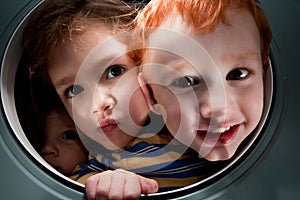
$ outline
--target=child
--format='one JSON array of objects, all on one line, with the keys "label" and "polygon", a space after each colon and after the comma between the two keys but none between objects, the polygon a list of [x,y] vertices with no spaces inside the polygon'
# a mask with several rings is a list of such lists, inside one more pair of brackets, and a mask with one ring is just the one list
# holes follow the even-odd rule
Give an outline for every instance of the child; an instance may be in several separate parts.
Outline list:
[{"label": "child", "polygon": [[67,113],[63,108],[52,109],[48,114],[44,115],[45,119],[44,129],[45,137],[44,144],[41,151],[41,154],[44,159],[56,169],[64,175],[69,176],[77,165],[82,163],[86,163],[88,156],[88,152],[83,145],[79,137],[75,126],[73,122]]},{"label": "child", "polygon": [[[158,112],[164,115],[168,129],[175,138],[192,148],[209,161],[228,160],[233,156],[242,142],[253,132],[260,120],[262,114],[264,99],[264,73],[268,66],[269,47],[271,38],[271,32],[266,17],[263,12],[258,6],[258,0],[219,0],[215,1],[205,0],[152,0],[139,15],[137,19],[137,27],[143,29],[147,48],[144,53],[142,73],[148,86],[146,89],[141,76],[140,80],[144,92],[148,99],[148,105]],[[159,110],[163,107],[163,111]]]},{"label": "child", "polygon": [[55,91],[55,89],[49,84],[43,80],[43,77],[37,76],[30,76],[30,88],[31,100],[30,104],[32,109],[30,113],[30,127],[34,129],[38,129],[36,135],[39,139],[43,141],[40,148],[37,150],[44,159],[58,171],[66,176],[70,176],[75,169],[77,165],[87,163],[88,161],[88,152],[82,143],[77,132],[77,130],[73,121],[70,117]]},{"label": "child", "polygon": [[[149,112],[145,99],[137,81],[137,70],[135,66],[134,53],[127,53],[126,36],[111,37],[118,33],[125,32],[132,28],[131,24],[134,11],[127,5],[119,1],[91,0],[84,1],[62,0],[44,4],[44,10],[31,21],[25,30],[24,41],[24,52],[28,54],[31,68],[34,75],[44,73],[45,78],[49,79],[76,125],[86,136],[100,144],[96,146],[103,146],[107,149],[91,147],[84,139],[83,142],[89,151],[93,152],[98,161],[113,169],[117,168],[118,170],[101,172],[86,182],[87,197],[94,198],[100,190],[100,196],[121,198],[138,197],[141,193],[145,194],[157,192],[157,182],[119,169],[122,168],[133,171],[150,178],[155,178],[161,184],[160,189],[171,189],[191,184],[202,178],[198,173],[204,164],[187,153],[179,147],[176,151],[165,148],[168,144],[183,147],[174,141],[170,142],[172,138],[167,134],[156,134],[157,130],[146,130],[152,126],[147,125]],[[160,174],[164,170],[172,169],[173,173]],[[183,165],[188,169],[179,170]],[[172,177],[175,173],[179,177]],[[120,186],[122,190],[115,190]],[[79,178],[83,175],[80,171]],[[145,129],[139,130],[146,125]]]},{"label": "child", "polygon": [[[78,165],[88,164],[88,152],[82,143],[77,132],[77,130],[73,121],[70,117],[52,85],[51,85],[40,76],[29,76],[30,88],[29,87],[31,101],[29,103],[31,110],[29,120],[29,126],[31,130],[35,130],[34,135],[36,137],[44,142],[39,144],[40,148],[35,148],[47,162],[58,171],[72,179],[75,179],[71,175],[78,170]],[[86,178],[82,177],[82,181]]]}]

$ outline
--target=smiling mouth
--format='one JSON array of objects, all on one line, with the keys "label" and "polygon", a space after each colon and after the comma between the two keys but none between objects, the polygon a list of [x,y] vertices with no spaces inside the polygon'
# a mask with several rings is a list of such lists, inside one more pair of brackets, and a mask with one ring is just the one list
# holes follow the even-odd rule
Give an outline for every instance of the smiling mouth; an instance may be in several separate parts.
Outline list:
[{"label": "smiling mouth", "polygon": [[197,133],[201,138],[201,139],[207,143],[213,143],[226,144],[230,142],[234,137],[236,134],[239,127],[239,125],[234,125],[232,126],[224,127],[211,130],[210,131],[198,130]]}]

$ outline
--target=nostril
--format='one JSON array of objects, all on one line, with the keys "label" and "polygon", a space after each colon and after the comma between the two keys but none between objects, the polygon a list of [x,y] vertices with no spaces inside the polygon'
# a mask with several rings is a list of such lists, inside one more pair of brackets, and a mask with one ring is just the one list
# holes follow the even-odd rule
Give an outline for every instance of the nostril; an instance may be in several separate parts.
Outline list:
[{"label": "nostril", "polygon": [[110,109],[111,107],[110,103],[109,105],[104,106],[103,110],[105,111]]},{"label": "nostril", "polygon": [[40,155],[44,158],[51,156],[57,156],[59,152],[58,151],[57,147],[53,146],[53,144],[46,144],[41,150],[41,151]]},{"label": "nostril", "polygon": [[45,158],[51,155],[51,154],[54,155],[54,152],[41,152],[41,156],[44,158]]},{"label": "nostril", "polygon": [[49,150],[48,152],[46,146],[44,146],[41,151],[40,154],[43,158],[44,157],[48,154]]}]

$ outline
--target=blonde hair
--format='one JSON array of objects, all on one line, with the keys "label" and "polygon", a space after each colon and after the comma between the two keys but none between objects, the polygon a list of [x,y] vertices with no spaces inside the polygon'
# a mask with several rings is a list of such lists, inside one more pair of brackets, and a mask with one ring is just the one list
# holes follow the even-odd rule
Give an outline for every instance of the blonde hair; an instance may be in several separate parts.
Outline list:
[{"label": "blonde hair", "polygon": [[129,32],[127,31],[133,28],[133,22],[138,10],[127,4],[121,0],[48,0],[40,6],[37,9],[31,17],[27,25],[24,30],[22,48],[23,46],[23,55],[27,66],[29,66],[31,75],[46,71],[49,56],[53,50],[64,42],[76,43],[75,37],[84,33],[91,23],[97,23],[111,29],[112,33]]}]

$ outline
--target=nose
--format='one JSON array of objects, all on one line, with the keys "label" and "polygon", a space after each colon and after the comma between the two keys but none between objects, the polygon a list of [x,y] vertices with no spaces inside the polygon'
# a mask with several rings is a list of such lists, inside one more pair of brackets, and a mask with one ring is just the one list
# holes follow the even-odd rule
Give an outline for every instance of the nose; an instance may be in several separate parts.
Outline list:
[{"label": "nose", "polygon": [[57,147],[52,143],[49,143],[49,142],[45,144],[42,149],[41,152],[42,157],[46,160],[47,160],[52,157],[57,157],[59,155],[59,151]]},{"label": "nose", "polygon": [[220,117],[225,115],[226,111],[226,103],[223,105],[218,102],[219,103],[215,102],[213,104],[211,100],[208,102],[202,103],[200,106],[200,113],[201,117],[207,119]]},{"label": "nose", "polygon": [[230,112],[233,106],[233,102],[227,90],[226,92],[224,88],[223,90],[212,90],[205,95],[203,95],[204,100],[200,103],[199,107],[200,111],[200,116],[205,119],[214,119],[218,121],[224,120],[226,115]]},{"label": "nose", "polygon": [[112,110],[116,104],[116,101],[114,97],[112,96],[111,89],[101,90],[101,88],[98,88],[94,97],[93,100],[92,112],[95,114],[104,113],[108,114],[111,113]]}]

